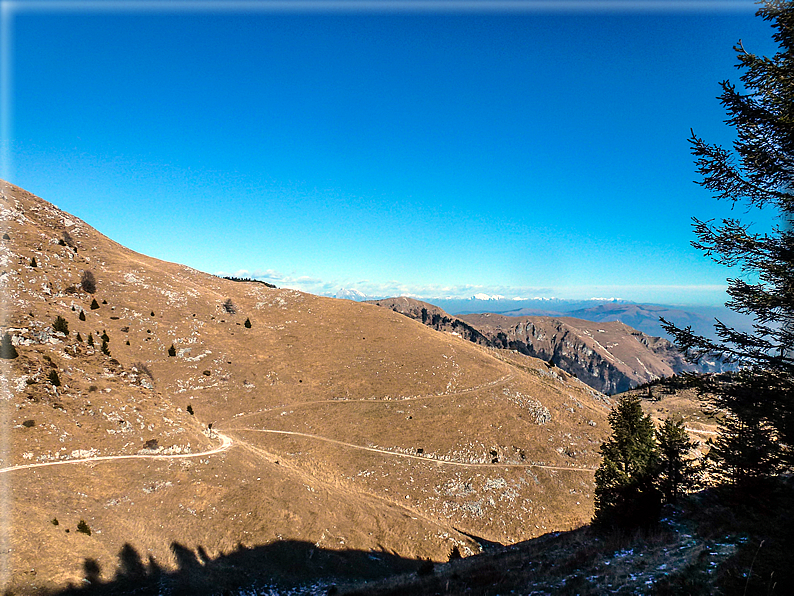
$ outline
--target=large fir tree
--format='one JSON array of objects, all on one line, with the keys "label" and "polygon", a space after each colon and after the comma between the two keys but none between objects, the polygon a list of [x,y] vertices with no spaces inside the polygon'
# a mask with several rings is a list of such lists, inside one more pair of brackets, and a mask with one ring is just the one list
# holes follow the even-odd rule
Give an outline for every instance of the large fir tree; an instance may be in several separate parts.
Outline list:
[{"label": "large fir tree", "polygon": [[654,426],[650,416],[643,414],[639,396],[623,396],[608,415],[613,434],[601,446],[602,462],[595,475],[595,509],[594,524],[609,527],[634,527],[649,524],[657,519],[660,506],[660,495],[654,484],[655,474],[658,468],[658,454]]},{"label": "large fir tree", "polygon": [[719,462],[721,474],[735,484],[753,485],[777,471],[782,466],[791,465],[794,438],[794,283],[794,121],[794,1],[768,0],[756,14],[772,24],[779,51],[770,58],[749,53],[740,41],[735,47],[742,89],[724,80],[719,98],[728,115],[726,122],[734,128],[737,136],[732,151],[706,142],[693,133],[690,139],[702,185],[718,199],[741,205],[773,211],[779,218],[779,224],[760,232],[736,217],[719,222],[694,220],[695,246],[718,263],[738,268],[738,276],[728,280],[729,309],[755,317],[754,332],[743,332],[717,322],[716,329],[719,340],[713,341],[663,321],[679,346],[695,359],[714,352],[736,361],[743,371],[727,380],[715,376],[703,380],[701,388],[727,415],[712,456]]}]

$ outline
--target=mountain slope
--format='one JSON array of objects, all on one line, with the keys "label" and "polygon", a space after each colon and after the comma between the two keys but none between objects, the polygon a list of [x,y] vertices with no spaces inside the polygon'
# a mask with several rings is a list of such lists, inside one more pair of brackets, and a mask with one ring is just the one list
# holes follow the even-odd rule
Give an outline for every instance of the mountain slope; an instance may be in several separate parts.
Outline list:
[{"label": "mountain slope", "polygon": [[[592,516],[592,483],[610,404],[603,395],[530,357],[476,345],[375,306],[214,277],[184,266],[146,257],[109,240],[84,222],[15,186],[3,183],[0,201],[0,279],[6,307],[1,325],[19,356],[4,360],[0,476],[9,506],[3,512],[0,587],[24,594],[81,581],[86,573],[96,581],[113,576],[126,543],[165,570],[178,566],[186,549],[201,560],[244,548],[297,540],[335,551],[385,552],[409,559],[445,560],[453,545],[470,554],[481,548],[471,536],[506,543],[581,525]],[[86,271],[95,276],[96,290],[89,293],[80,285]],[[69,324],[66,334],[53,329],[58,316]],[[103,354],[102,335],[109,339]]]},{"label": "mountain slope", "polygon": [[607,394],[619,393],[639,384],[658,378],[670,376],[686,370],[694,370],[668,340],[648,336],[620,322],[604,322],[598,323],[567,317],[512,317],[485,314],[481,315],[465,315],[462,319],[494,339],[496,346],[512,349],[549,361]]},{"label": "mountain slope", "polygon": [[553,363],[599,391],[609,394],[625,391],[639,384],[685,371],[710,372],[708,364],[697,367],[686,362],[672,344],[665,339],[646,335],[620,322],[594,322],[568,317],[528,316],[518,317],[487,313],[451,316],[436,306],[405,297],[376,300],[374,304],[402,313],[435,329],[451,332],[480,345],[512,350]]}]

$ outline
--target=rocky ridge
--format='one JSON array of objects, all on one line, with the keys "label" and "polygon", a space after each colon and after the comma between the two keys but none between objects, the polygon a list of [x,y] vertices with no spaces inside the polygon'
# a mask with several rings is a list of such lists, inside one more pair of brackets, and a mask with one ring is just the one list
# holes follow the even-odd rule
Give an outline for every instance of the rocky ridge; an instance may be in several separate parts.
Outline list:
[{"label": "rocky ridge", "polygon": [[699,366],[686,362],[672,343],[665,339],[647,335],[620,322],[594,322],[568,317],[530,316],[516,317],[489,313],[451,316],[436,306],[406,297],[398,297],[370,302],[401,313],[437,330],[452,333],[476,344],[514,351],[541,359],[562,369],[598,391],[608,394],[619,393],[653,380],[685,372],[710,372],[714,367],[707,364]]}]

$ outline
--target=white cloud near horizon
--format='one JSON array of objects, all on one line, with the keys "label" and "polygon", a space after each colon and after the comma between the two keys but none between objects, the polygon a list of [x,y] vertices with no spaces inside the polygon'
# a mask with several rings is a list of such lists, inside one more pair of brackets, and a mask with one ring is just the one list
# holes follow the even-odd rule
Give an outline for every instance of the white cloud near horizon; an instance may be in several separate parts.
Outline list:
[{"label": "white cloud near horizon", "polygon": [[392,280],[381,282],[369,280],[327,279],[298,274],[287,274],[271,269],[251,271],[239,270],[233,273],[219,272],[215,274],[250,278],[268,282],[283,288],[293,289],[321,296],[334,296],[343,290],[355,290],[373,299],[401,296],[407,296],[422,299],[442,298],[447,299],[468,299],[474,296],[499,296],[504,300],[514,301],[552,298],[576,300],[624,300],[636,302],[650,302],[680,304],[723,304],[727,298],[725,292],[727,284],[677,285],[619,285],[552,287],[535,286],[531,287],[491,286],[472,284],[447,285],[443,284],[410,284]]}]

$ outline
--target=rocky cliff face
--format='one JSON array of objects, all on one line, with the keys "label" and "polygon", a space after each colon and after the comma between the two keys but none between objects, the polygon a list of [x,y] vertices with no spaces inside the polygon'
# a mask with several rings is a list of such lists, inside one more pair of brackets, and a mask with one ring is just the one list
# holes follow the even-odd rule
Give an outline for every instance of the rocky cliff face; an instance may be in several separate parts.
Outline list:
[{"label": "rocky cliff face", "polygon": [[515,317],[493,314],[474,314],[455,317],[430,304],[404,297],[372,301],[377,305],[388,308],[420,321],[435,329],[455,334],[480,345],[515,351],[544,360],[564,370],[595,389],[608,394],[618,393],[657,378],[670,376],[685,371],[708,371],[686,362],[672,343],[662,338],[649,336],[620,322],[593,322],[567,317],[525,316]]}]

